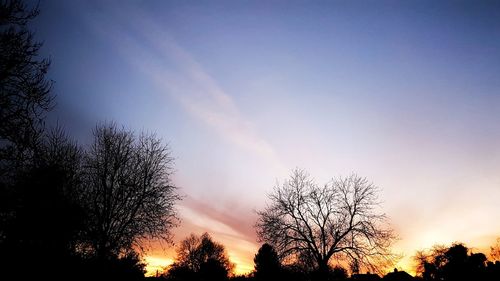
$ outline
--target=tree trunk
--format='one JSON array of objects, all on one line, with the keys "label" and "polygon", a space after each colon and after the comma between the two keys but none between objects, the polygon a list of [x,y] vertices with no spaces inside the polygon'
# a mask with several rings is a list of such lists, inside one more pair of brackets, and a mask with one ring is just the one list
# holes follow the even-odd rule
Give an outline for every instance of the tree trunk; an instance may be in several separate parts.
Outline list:
[{"label": "tree trunk", "polygon": [[320,281],[318,280],[324,281],[328,280],[328,277],[330,269],[328,264],[328,260],[323,259],[319,259],[321,260],[318,260],[318,267],[317,271],[315,275],[316,278],[312,278],[314,279]]}]

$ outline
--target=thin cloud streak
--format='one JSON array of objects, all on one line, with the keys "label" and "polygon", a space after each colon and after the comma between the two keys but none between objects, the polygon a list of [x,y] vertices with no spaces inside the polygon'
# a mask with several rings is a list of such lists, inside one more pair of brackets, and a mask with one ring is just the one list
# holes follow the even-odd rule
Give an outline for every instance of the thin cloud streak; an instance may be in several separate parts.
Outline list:
[{"label": "thin cloud streak", "polygon": [[242,213],[235,210],[233,206],[222,206],[225,208],[218,210],[212,206],[200,200],[197,200],[191,197],[182,202],[183,206],[190,209],[192,211],[207,217],[225,225],[230,228],[237,234],[233,237],[252,242],[257,240],[255,231],[252,224],[242,224],[241,221],[247,222],[256,221],[257,217],[256,213],[249,214],[247,213]]},{"label": "thin cloud streak", "polygon": [[151,21],[147,21],[145,16],[138,16],[134,18],[128,18],[130,22],[135,23],[130,30],[109,22],[97,24],[99,27],[108,26],[107,31],[102,31],[108,38],[111,33],[112,42],[128,62],[142,71],[147,77],[151,77],[154,83],[160,86],[163,91],[180,104],[188,113],[199,121],[216,131],[222,138],[229,141],[238,147],[258,155],[278,171],[283,172],[287,170],[270,144],[256,132],[251,122],[246,119],[241,113],[231,96],[222,90],[218,84],[188,52],[179,46],[173,38]]},{"label": "thin cloud streak", "polygon": [[111,43],[126,61],[141,71],[147,77],[151,78],[152,82],[160,86],[162,91],[181,105],[183,109],[196,119],[214,130],[224,139],[229,141],[238,147],[257,154],[278,171],[283,172],[287,170],[270,143],[257,133],[252,124],[241,113],[231,96],[222,89],[214,78],[210,76],[189,52],[184,49],[162,28],[149,19],[146,14],[138,10],[124,7],[118,11],[107,6],[105,14],[93,14],[85,19],[88,25],[103,38]]}]

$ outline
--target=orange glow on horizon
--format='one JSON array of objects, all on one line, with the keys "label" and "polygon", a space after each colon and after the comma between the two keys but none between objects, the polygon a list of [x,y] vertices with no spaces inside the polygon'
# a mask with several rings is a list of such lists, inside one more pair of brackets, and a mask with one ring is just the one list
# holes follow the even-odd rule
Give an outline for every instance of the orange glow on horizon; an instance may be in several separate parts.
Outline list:
[{"label": "orange glow on horizon", "polygon": [[236,275],[245,275],[253,271],[254,267],[253,264],[248,264],[245,260],[245,259],[234,253],[229,252],[229,258],[231,262],[235,265],[233,272]]},{"label": "orange glow on horizon", "polygon": [[[395,245],[394,250],[395,253],[402,253],[402,258],[394,264],[394,267],[386,268],[386,273],[392,272],[395,267],[400,271],[405,271],[414,277],[416,274],[416,265],[413,257],[418,250],[426,250],[432,248],[432,246],[441,244],[445,246],[449,246],[454,242],[444,243],[438,243],[443,241],[435,238],[436,243],[432,243],[426,235],[421,242],[426,245],[422,248],[414,249],[409,252],[403,253],[401,252],[408,246],[403,244]],[[247,257],[245,253],[237,253],[239,252],[230,250],[232,245],[227,245],[228,249],[228,255],[230,260],[234,265],[233,275],[246,275],[250,273],[254,270],[253,260],[253,256],[249,256]],[[160,256],[157,255],[153,256],[146,256],[144,259],[147,264],[146,267],[146,276],[155,276],[157,273],[162,274],[168,266],[174,262],[174,258],[165,256]],[[482,241],[481,246],[477,247],[467,241],[462,241],[472,252],[482,252],[488,256],[489,252],[489,248],[483,245],[493,244],[493,242],[489,243],[489,238],[488,241]]]},{"label": "orange glow on horizon", "polygon": [[[145,266],[146,271],[145,276],[149,277],[164,273],[165,271],[174,261],[173,259],[168,257],[151,256],[147,256],[143,259],[146,263],[146,268]],[[235,265],[233,272],[234,275],[245,275],[250,273],[254,270],[253,264],[248,264],[240,257],[236,254],[229,254],[229,258],[231,262]]]},{"label": "orange glow on horizon", "polygon": [[[167,268],[174,262],[173,258],[156,256],[146,256],[144,259],[146,266],[145,268],[146,270],[145,276],[156,276],[157,273],[160,274],[164,273]],[[230,261],[234,264],[234,268],[233,273],[235,275],[246,275],[254,270],[253,264],[249,264],[245,262],[245,259],[234,253],[230,253],[229,256]]]},{"label": "orange glow on horizon", "polygon": [[[450,213],[443,212],[438,216],[433,216],[431,220],[427,218],[408,221],[406,216],[398,217],[397,212],[392,211],[394,219],[395,232],[400,236],[392,248],[393,253],[401,257],[393,266],[383,269],[381,273],[390,273],[396,268],[400,271],[405,271],[415,277],[416,272],[416,264],[414,257],[417,251],[430,249],[435,245],[449,246],[455,242],[461,242],[474,252],[480,251],[488,256],[489,252],[489,246],[494,245],[497,237],[494,233],[500,233],[500,229],[490,231],[485,227],[487,220],[476,213],[459,213],[461,218],[470,218],[474,223],[462,223],[460,219],[456,218],[457,210]],[[255,218],[249,218],[236,215],[229,208],[212,208],[193,200],[181,207],[183,223],[182,227],[175,230],[176,243],[192,233],[199,234],[207,231],[214,240],[224,246],[230,260],[234,264],[233,275],[245,275],[252,272],[254,268],[253,259],[260,246],[257,242],[257,238],[252,236],[251,230],[241,227],[247,221]],[[158,247],[152,246],[159,251],[151,254],[147,268],[147,276],[155,276],[157,269],[160,273],[175,260],[175,246],[160,251]],[[464,229],[472,229],[466,233]]]},{"label": "orange glow on horizon", "polygon": [[172,264],[174,261],[173,259],[165,257],[151,256],[147,256],[143,259],[146,263],[146,268],[145,266],[146,271],[145,276],[155,276],[158,274],[162,274],[168,266]]}]

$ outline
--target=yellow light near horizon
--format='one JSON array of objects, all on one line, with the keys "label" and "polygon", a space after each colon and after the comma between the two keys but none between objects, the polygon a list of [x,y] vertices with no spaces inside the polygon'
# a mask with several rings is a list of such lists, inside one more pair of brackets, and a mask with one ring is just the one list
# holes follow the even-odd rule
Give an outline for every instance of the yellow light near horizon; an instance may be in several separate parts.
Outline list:
[{"label": "yellow light near horizon", "polygon": [[[405,256],[395,264],[395,268],[396,268],[400,271],[404,271],[408,273],[413,276],[417,275],[416,274],[415,262],[413,261],[413,257],[411,257]],[[393,270],[389,270],[387,273],[391,272]]]},{"label": "yellow light near horizon", "polygon": [[155,276],[164,272],[166,268],[174,262],[173,259],[169,258],[160,257],[154,256],[146,256],[144,259],[146,263],[146,272],[145,276]]},{"label": "yellow light near horizon", "polygon": [[[146,272],[145,276],[156,276],[157,273],[161,275],[169,265],[173,264],[174,260],[170,258],[161,257],[153,256],[146,256],[144,259],[146,263]],[[230,255],[230,261],[235,264],[234,271],[234,275],[245,275],[249,273],[253,270],[253,265],[248,264],[240,259],[235,255]]]},{"label": "yellow light near horizon", "polygon": [[235,264],[234,271],[233,273],[236,275],[245,275],[249,273],[253,270],[253,264],[249,264],[242,259],[237,255],[233,253],[229,253],[229,258],[231,262]]},{"label": "yellow light near horizon", "polygon": [[234,271],[234,274],[237,275],[246,275],[253,271],[253,266],[242,264],[236,264]]}]

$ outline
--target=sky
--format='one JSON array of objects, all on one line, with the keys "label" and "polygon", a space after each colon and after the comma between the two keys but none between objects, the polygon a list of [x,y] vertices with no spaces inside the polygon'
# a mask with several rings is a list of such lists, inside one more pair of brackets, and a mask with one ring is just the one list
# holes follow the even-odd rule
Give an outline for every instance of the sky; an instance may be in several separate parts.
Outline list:
[{"label": "sky", "polygon": [[[252,271],[254,255],[259,247],[254,227],[257,218],[256,211],[262,209],[273,186],[287,178],[295,167],[304,168],[320,183],[353,173],[366,177],[380,188],[381,211],[385,212],[399,237],[394,250],[404,256],[397,267],[412,272],[411,258],[418,249],[460,241],[477,250],[487,249],[500,234],[500,36],[500,4],[488,1],[115,1],[42,1],[39,5],[41,13],[31,24],[37,38],[44,42],[41,54],[52,59],[49,77],[55,81],[56,108],[49,114],[47,124],[60,124],[83,145],[90,143],[92,128],[100,121],[114,121],[136,131],[154,132],[170,146],[175,162],[174,182],[184,198],[177,206],[183,223],[174,231],[176,242],[193,233],[209,232],[215,240],[224,244],[239,273]],[[152,245],[146,255],[150,272],[172,261],[174,249],[167,245]]]}]

